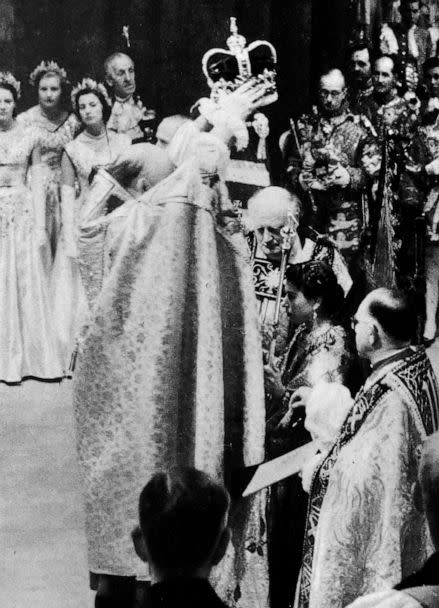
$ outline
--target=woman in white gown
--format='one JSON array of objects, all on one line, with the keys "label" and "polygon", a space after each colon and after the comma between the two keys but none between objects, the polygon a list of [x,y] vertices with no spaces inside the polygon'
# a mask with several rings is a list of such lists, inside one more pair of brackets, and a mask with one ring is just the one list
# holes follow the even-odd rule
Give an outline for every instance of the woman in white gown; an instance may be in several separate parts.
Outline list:
[{"label": "woman in white gown", "polygon": [[46,214],[46,226],[50,240],[52,259],[55,255],[61,224],[60,206],[61,176],[61,159],[64,146],[75,137],[80,127],[80,122],[74,113],[70,113],[64,109],[62,102],[63,90],[67,83],[66,71],[53,61],[42,61],[29,76],[29,83],[38,90],[38,104],[18,115],[17,120],[22,125],[31,127],[37,132],[41,155],[41,160],[45,168]]},{"label": "woman in white gown", "polygon": [[[0,380],[10,383],[20,382],[24,378],[54,379],[62,376],[62,369],[57,354],[46,275],[43,260],[47,255],[49,245],[45,228],[45,199],[40,156],[35,132],[18,124],[14,117],[20,86],[9,72],[0,74],[0,308],[2,312],[0,327]],[[32,189],[26,185],[28,179]],[[28,174],[32,164],[32,173]]]},{"label": "woman in white gown", "polygon": [[52,274],[52,289],[59,346],[65,369],[69,366],[77,332],[88,311],[88,307],[80,272],[78,257],[78,239],[77,228],[81,221],[81,211],[90,190],[89,177],[93,167],[111,163],[120,153],[132,144],[128,136],[107,131],[106,125],[111,113],[111,104],[104,86],[90,79],[85,79],[72,91],[72,102],[74,110],[81,123],[83,129],[75,139],[66,145],[61,161],[61,205],[62,221],[61,236]]}]

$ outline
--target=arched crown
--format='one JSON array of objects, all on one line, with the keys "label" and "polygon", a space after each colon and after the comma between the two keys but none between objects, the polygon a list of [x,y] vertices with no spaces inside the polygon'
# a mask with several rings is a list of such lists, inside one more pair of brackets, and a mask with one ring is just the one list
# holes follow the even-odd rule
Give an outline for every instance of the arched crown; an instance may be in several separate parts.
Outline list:
[{"label": "arched crown", "polygon": [[227,40],[228,49],[214,48],[206,52],[202,59],[202,68],[212,92],[211,96],[215,99],[223,93],[231,92],[244,82],[253,79],[257,82],[264,85],[266,89],[266,98],[264,106],[277,100],[276,81],[275,83],[277,56],[276,51],[273,45],[267,41],[257,40],[246,46],[246,38],[239,33],[235,18],[231,16],[230,23],[231,34]]}]

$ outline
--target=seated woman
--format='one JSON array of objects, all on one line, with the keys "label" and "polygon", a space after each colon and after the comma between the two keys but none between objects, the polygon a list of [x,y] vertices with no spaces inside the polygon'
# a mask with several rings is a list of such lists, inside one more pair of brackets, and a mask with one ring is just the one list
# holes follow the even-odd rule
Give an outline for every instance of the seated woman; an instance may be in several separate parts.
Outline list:
[{"label": "seated woman", "polygon": [[[286,273],[286,289],[289,313],[296,329],[278,369],[267,366],[265,370],[265,381],[267,397],[267,425],[266,446],[270,456],[274,457],[298,447],[311,439],[296,405],[304,388],[310,388],[322,381],[338,382],[354,390],[359,383],[356,352],[351,335],[337,320],[337,314],[341,309],[344,301],[343,292],[331,268],[321,260],[288,266]],[[297,476],[273,486],[268,514],[270,579],[272,601],[279,605],[286,605],[294,600],[294,589],[299,571],[307,502],[307,497],[301,486],[300,480]]]}]

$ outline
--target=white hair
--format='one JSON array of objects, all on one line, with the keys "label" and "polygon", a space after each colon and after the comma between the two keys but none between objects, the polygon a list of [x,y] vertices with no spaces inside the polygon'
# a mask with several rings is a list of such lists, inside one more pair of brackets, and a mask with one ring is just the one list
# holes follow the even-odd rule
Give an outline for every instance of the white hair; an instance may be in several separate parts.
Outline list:
[{"label": "white hair", "polygon": [[264,227],[279,228],[287,224],[289,216],[292,215],[298,222],[301,209],[301,206],[299,198],[284,188],[276,186],[270,186],[258,191],[248,202],[248,213],[249,229],[254,230]]},{"label": "white hair", "polygon": [[110,69],[114,60],[118,58],[127,58],[132,61],[132,62],[134,66],[134,63],[131,57],[125,53],[121,52],[114,52],[105,59],[104,64],[104,73],[106,77],[111,76],[110,71]]}]

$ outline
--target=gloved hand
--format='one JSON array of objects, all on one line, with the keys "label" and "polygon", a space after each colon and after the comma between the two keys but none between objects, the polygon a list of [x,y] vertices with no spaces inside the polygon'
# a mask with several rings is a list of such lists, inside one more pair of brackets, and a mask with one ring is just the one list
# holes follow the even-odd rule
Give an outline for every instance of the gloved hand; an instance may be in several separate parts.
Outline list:
[{"label": "gloved hand", "polygon": [[308,171],[303,171],[299,174],[298,179],[299,183],[303,190],[308,191],[311,187],[311,185],[315,178],[314,177],[312,173]]},{"label": "gloved hand", "polygon": [[425,166],[425,170],[428,175],[439,175],[439,158],[435,159]]},{"label": "gloved hand", "polygon": [[244,120],[256,109],[258,108],[260,103],[266,92],[264,86],[250,80],[243,84],[230,94],[226,94],[221,97],[218,102],[218,108],[222,110],[231,116]]},{"label": "gloved hand", "polygon": [[331,186],[335,186],[345,188],[349,185],[351,180],[350,175],[347,169],[340,164],[330,175],[327,180],[327,185]]}]

